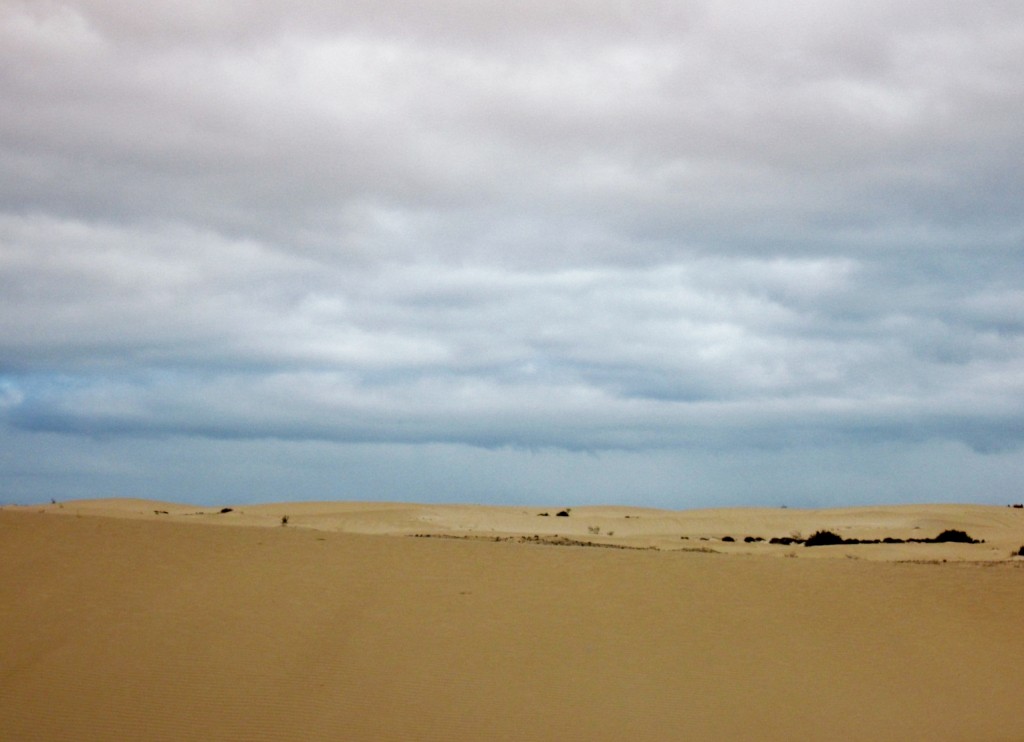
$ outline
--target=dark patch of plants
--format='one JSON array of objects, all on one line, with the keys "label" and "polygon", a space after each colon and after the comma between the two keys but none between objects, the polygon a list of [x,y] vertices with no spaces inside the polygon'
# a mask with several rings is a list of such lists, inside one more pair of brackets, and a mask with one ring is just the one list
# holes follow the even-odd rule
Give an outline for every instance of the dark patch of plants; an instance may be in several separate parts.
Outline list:
[{"label": "dark patch of plants", "polygon": [[815,546],[837,545],[845,543],[845,539],[833,532],[825,530],[816,532],[804,542],[804,546],[808,547]]},{"label": "dark patch of plants", "polygon": [[558,517],[569,517],[570,514],[568,509],[564,509],[566,510],[559,511],[556,515]]},{"label": "dark patch of plants", "polygon": [[748,543],[762,542],[765,540],[761,537],[746,536],[743,542]]},{"label": "dark patch of plants", "polygon": [[736,540],[731,536],[725,536],[720,539],[724,542],[733,542]]},{"label": "dark patch of plants", "polygon": [[933,541],[937,543],[951,542],[956,543],[967,543],[974,544],[981,543],[981,541],[971,538],[965,531],[948,529],[940,533]]},{"label": "dark patch of plants", "polygon": [[772,537],[769,542],[771,544],[783,545],[802,544],[804,543],[804,539],[793,537]]},{"label": "dark patch of plants", "polygon": [[227,507],[225,507],[220,510],[220,514],[224,514],[228,513],[233,512],[233,508]]},{"label": "dark patch of plants", "polygon": [[[972,538],[964,531],[951,529],[947,529],[934,538],[914,538],[906,539],[891,537],[880,539],[843,538],[830,531],[819,531],[804,542],[805,546],[850,545],[872,544],[937,543],[964,543],[975,544],[984,543],[984,541]],[[785,543],[783,539],[778,540],[772,539],[771,543]]]}]

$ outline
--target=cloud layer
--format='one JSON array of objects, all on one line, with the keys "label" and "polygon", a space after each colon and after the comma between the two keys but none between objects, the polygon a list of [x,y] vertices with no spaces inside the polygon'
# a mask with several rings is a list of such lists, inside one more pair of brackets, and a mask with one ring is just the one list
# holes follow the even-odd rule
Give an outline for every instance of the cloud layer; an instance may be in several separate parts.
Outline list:
[{"label": "cloud layer", "polygon": [[[350,472],[383,466],[384,451],[416,460],[419,474],[397,479],[389,493],[420,492],[412,481],[464,461],[466,470],[437,497],[517,499],[522,493],[492,490],[518,449],[561,461],[524,490],[562,488],[610,456],[623,473],[653,466],[666,476],[643,479],[663,504],[683,461],[707,472],[700,502],[739,501],[737,482],[713,458],[761,472],[788,461],[796,490],[857,496],[796,463],[886,449],[888,498],[920,497],[921,468],[951,453],[995,466],[993,487],[1022,471],[1024,426],[1024,129],[1024,13],[1012,2],[797,3],[774,9],[759,3],[528,3],[499,8],[477,3],[149,3],[144,11],[99,1],[0,3],[0,292],[0,416],[6,438],[30,461],[32,447],[99,437],[127,456],[143,440],[194,452],[197,440],[261,449],[274,441],[296,461],[327,444]],[[33,477],[20,470],[4,486],[31,498]],[[237,473],[244,458],[232,447],[224,466]],[[373,498],[374,486],[361,478],[354,495]],[[224,478],[195,486],[212,497]],[[40,482],[61,467],[38,464]],[[952,489],[940,497],[978,498]]]}]

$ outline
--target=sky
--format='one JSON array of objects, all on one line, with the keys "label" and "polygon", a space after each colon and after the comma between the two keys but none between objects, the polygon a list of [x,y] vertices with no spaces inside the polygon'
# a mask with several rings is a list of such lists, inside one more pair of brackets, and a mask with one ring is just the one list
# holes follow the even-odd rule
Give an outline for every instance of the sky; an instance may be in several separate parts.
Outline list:
[{"label": "sky", "polygon": [[149,0],[0,0],[0,504],[98,497],[142,497],[209,504],[334,499],[511,504],[616,504],[674,508],[729,506],[808,507],[923,502],[1007,503],[1024,499],[1024,12],[1019,0],[570,1],[406,0]]}]

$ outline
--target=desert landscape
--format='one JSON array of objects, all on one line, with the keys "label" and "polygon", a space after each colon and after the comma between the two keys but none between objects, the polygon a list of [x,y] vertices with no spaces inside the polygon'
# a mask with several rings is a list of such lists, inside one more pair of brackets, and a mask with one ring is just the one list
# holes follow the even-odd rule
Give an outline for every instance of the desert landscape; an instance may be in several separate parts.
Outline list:
[{"label": "desert landscape", "polygon": [[143,500],[93,500],[0,508],[0,734],[3,740],[727,740],[1024,740],[1024,555],[1024,509],[1010,506],[920,505],[825,510],[747,509],[676,511],[623,507],[511,507],[343,502],[201,507]]}]

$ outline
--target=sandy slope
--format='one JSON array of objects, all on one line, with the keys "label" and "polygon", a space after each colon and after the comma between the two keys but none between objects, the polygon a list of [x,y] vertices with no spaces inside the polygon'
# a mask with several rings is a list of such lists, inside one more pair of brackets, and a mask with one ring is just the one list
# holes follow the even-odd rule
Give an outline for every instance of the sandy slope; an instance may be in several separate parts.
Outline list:
[{"label": "sandy slope", "polygon": [[[1024,680],[1024,559],[1009,558],[1010,546],[1024,545],[1024,513],[1005,508],[946,506],[840,511],[713,511],[686,513],[581,507],[562,519],[541,509],[362,504],[314,504],[237,508],[229,513],[141,501],[106,501],[0,511],[0,740],[480,740],[835,739],[1023,740]],[[721,535],[777,535],[821,527],[896,536],[959,527],[989,543],[804,548],[721,542]],[[554,534],[661,550],[558,547],[493,538]],[[489,539],[380,537],[366,533],[480,535]]]}]

